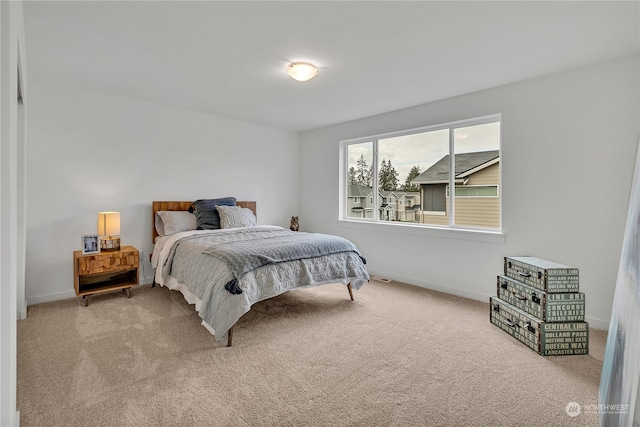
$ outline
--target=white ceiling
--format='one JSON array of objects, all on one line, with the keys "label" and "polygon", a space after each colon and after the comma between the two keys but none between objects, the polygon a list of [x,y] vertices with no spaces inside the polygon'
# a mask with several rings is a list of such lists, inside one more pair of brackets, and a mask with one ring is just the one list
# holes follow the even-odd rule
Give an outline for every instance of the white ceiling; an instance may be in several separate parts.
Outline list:
[{"label": "white ceiling", "polygon": [[[56,1],[24,1],[28,78],[81,86],[296,131],[302,131],[382,113],[620,57],[639,54],[639,2],[581,2],[494,2],[376,1],[372,2],[304,1],[273,2],[221,1],[60,2]],[[298,60],[310,61],[321,68],[317,78],[305,83],[294,81],[285,73],[288,63]]]}]

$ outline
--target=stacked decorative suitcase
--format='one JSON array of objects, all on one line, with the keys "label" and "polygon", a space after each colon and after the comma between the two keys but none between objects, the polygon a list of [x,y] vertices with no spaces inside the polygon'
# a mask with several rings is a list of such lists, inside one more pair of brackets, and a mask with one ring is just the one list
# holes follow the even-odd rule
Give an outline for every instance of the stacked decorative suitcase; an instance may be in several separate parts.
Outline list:
[{"label": "stacked decorative suitcase", "polygon": [[585,311],[585,294],[579,292],[579,276],[578,269],[534,257],[504,257],[504,275],[497,277],[497,297],[490,297],[490,321],[503,330],[538,353],[545,356],[558,355],[588,355],[588,323],[584,321]]}]

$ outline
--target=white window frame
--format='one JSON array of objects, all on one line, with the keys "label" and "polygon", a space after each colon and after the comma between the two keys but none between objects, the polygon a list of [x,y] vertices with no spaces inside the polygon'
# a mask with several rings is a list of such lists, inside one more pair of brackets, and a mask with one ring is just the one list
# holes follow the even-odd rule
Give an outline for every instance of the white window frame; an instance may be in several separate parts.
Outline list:
[{"label": "white window frame", "polygon": [[[505,237],[503,230],[503,199],[500,189],[502,185],[502,132],[500,132],[500,140],[499,147],[500,153],[498,195],[500,199],[500,223],[499,228],[493,229],[452,224],[455,218],[455,205],[454,198],[449,197],[449,226],[436,225],[385,221],[379,218],[379,208],[377,198],[372,197],[373,218],[355,218],[347,216],[346,195],[348,161],[346,153],[349,145],[358,144],[366,142],[373,142],[372,164],[373,168],[373,195],[378,194],[378,143],[380,139],[396,137],[445,129],[449,129],[449,147],[450,171],[455,170],[454,144],[454,129],[471,126],[498,122],[502,122],[501,114],[494,114],[486,116],[387,133],[339,141],[339,159],[340,163],[339,174],[339,209],[338,222],[341,226],[372,230],[383,230],[413,234],[417,233],[431,236],[446,237],[500,243],[504,243]],[[449,177],[449,187],[455,187],[455,174],[451,173]]]}]

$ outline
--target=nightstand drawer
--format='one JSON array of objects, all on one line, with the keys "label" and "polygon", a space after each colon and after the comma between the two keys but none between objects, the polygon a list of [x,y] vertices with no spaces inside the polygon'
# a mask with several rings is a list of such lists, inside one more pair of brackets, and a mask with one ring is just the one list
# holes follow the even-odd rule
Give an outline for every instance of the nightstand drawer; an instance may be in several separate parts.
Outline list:
[{"label": "nightstand drawer", "polygon": [[104,253],[86,256],[78,259],[78,274],[84,275],[87,274],[96,274],[100,273],[134,269],[139,267],[139,256],[138,251],[130,251],[128,252],[122,252]]}]

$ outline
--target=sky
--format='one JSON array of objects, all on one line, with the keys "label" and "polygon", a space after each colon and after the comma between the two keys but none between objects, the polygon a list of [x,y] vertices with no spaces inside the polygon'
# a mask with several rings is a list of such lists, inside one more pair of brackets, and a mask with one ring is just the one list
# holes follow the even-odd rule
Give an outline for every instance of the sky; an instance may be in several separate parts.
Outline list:
[{"label": "sky", "polygon": [[[417,164],[420,168],[420,172],[424,171],[449,153],[448,128],[409,135],[379,139],[379,163],[383,160],[391,160],[392,164],[398,173],[398,182],[403,185],[411,168]],[[500,122],[491,123],[460,128],[456,128],[454,132],[454,149],[456,153],[462,153],[500,149]],[[348,149],[348,170],[352,165],[355,169],[357,161],[363,153],[369,166],[372,162],[373,142],[367,142],[350,145]]]}]

